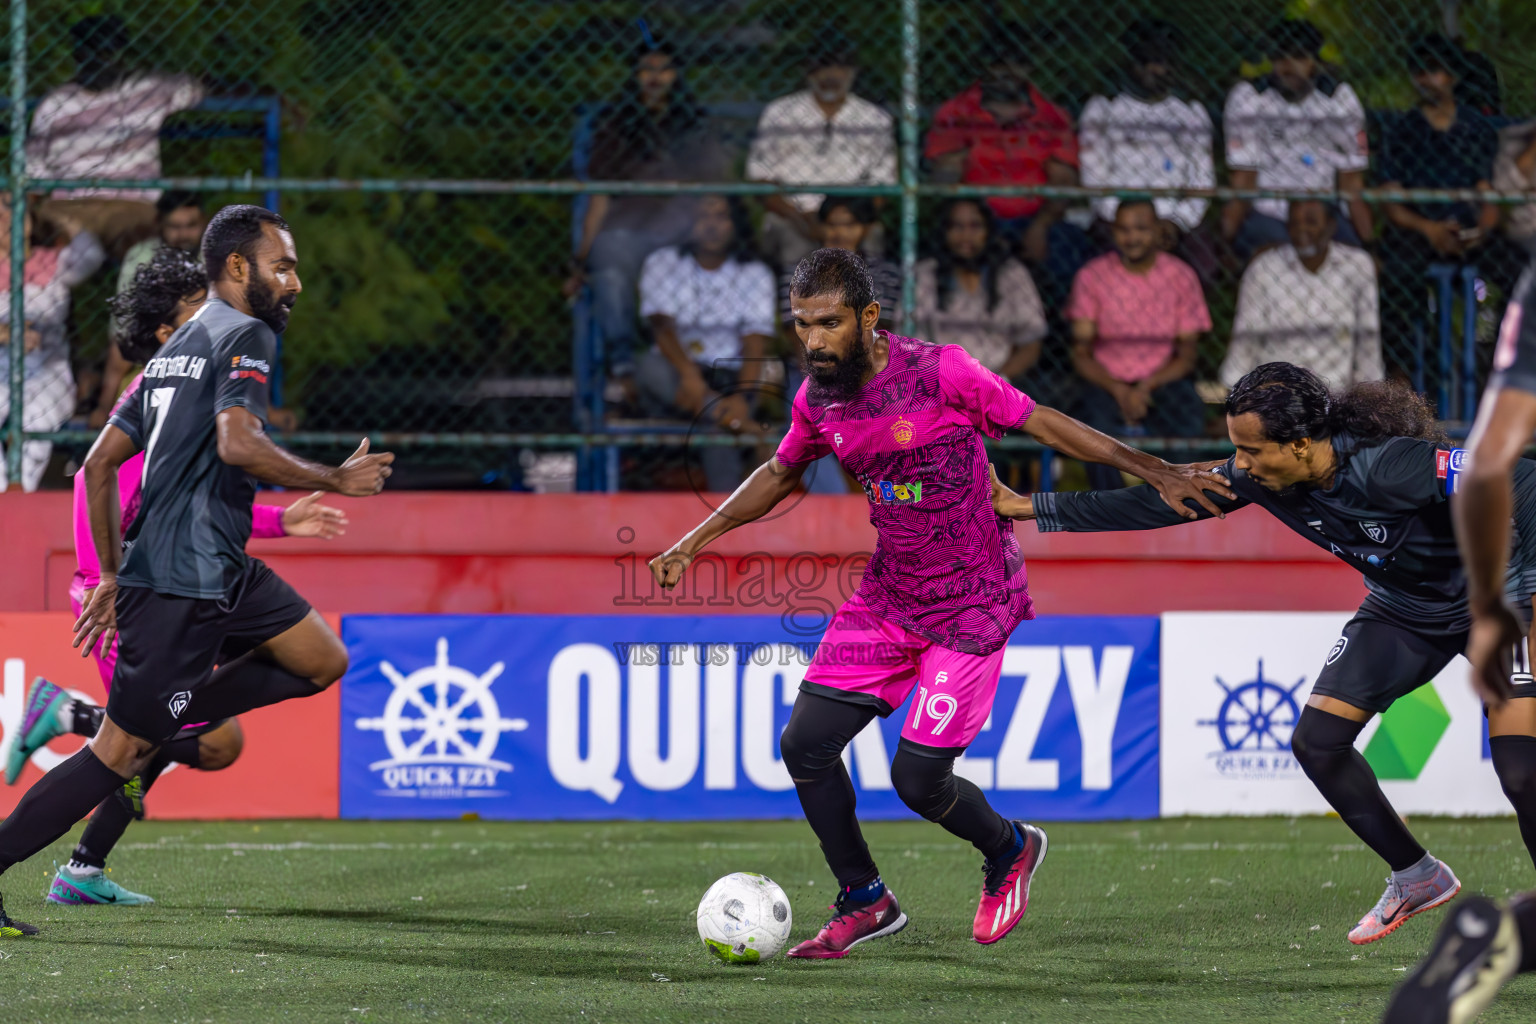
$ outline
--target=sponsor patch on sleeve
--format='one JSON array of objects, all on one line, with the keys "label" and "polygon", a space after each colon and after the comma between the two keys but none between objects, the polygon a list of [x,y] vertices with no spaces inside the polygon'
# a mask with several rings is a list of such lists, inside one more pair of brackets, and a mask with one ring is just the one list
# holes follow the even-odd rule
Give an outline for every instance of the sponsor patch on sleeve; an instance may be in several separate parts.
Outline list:
[{"label": "sponsor patch on sleeve", "polygon": [[1467,465],[1469,454],[1467,449],[1438,450],[1436,454],[1436,477],[1445,481],[1445,494],[1449,496],[1458,490],[1460,477]]}]

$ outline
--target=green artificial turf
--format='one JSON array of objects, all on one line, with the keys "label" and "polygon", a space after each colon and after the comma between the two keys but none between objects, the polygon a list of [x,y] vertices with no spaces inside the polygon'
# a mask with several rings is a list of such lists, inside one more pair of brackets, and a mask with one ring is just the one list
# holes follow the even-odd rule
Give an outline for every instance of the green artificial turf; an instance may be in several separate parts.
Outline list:
[{"label": "green artificial turf", "polygon": [[[133,827],[112,860],[115,879],[160,901],[144,908],[64,908],[42,903],[54,860],[69,855],[63,841],[0,879],[8,912],[43,928],[41,936],[0,942],[0,1004],[4,1021],[414,1021],[418,1020],[637,1021],[1093,1021],[1376,1021],[1391,989],[1428,946],[1442,913],[1426,913],[1376,945],[1354,948],[1344,934],[1378,897],[1386,871],[1335,819],[1202,819],[1139,823],[1047,825],[1052,843],[1022,925],[1001,944],[983,948],[969,939],[980,876],[978,855],[925,821],[869,824],[865,836],[912,922],[899,936],[862,945],[846,960],[727,967],[707,956],[695,935],[695,902],[714,879],[733,870],[762,871],[783,885],[793,904],[796,940],[814,933],[834,886],[804,823],[590,824],[271,822],[263,823],[144,823]],[[1419,839],[1454,867],[1468,890],[1501,895],[1536,882],[1512,820],[1415,819]],[[1536,1020],[1536,978],[1514,983],[1483,1021]]]}]

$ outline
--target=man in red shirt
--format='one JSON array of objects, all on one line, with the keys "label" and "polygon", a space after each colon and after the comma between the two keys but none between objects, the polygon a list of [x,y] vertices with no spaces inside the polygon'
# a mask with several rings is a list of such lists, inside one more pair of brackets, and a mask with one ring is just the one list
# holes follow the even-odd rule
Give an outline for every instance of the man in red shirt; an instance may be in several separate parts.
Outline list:
[{"label": "man in red shirt", "polygon": [[[1077,141],[1070,115],[1044,97],[1029,79],[1032,65],[1023,31],[1012,25],[990,32],[976,63],[984,70],[980,79],[938,108],[924,148],[935,181],[985,185],[1075,185],[1079,182]],[[994,197],[988,200],[1005,237],[1020,238],[1021,255],[1036,268],[1045,271],[1043,290],[1063,297],[1075,273],[1093,254],[1092,244],[1080,229],[1064,221],[1065,202],[1034,197]]]}]

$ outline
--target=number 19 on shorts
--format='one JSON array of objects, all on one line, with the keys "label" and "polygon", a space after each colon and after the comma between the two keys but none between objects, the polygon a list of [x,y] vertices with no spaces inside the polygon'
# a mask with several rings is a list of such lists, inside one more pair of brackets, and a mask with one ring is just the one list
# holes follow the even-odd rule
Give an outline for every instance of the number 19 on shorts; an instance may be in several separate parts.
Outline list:
[{"label": "number 19 on shorts", "polygon": [[[946,693],[935,693],[930,697],[928,687],[922,685],[919,689],[919,695],[913,715],[912,727],[915,732],[923,727],[925,714],[933,722],[930,733],[936,737],[949,725],[957,709],[956,697]],[[934,678],[935,685],[946,683],[948,678],[947,671],[939,671]]]}]

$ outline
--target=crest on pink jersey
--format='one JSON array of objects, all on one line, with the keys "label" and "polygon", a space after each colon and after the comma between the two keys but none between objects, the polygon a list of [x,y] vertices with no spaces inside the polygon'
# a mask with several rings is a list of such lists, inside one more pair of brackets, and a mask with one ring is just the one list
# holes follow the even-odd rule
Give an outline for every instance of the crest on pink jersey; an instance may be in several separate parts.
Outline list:
[{"label": "crest on pink jersey", "polygon": [[900,446],[905,447],[911,443],[915,435],[915,425],[909,420],[905,418],[900,418],[892,426],[892,433],[895,440]]}]

